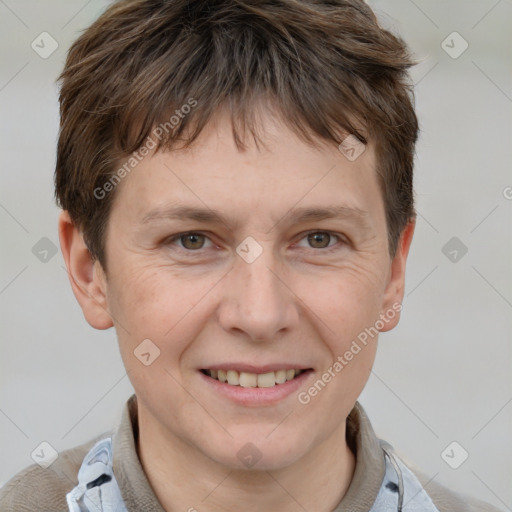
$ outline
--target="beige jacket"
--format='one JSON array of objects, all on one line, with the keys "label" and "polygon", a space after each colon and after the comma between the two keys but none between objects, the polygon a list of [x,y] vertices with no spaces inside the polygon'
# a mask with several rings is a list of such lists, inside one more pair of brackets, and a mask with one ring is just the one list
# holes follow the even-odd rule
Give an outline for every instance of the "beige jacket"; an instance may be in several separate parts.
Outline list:
[{"label": "beige jacket", "polygon": [[[30,466],[13,477],[0,491],[0,512],[68,512],[65,495],[77,484],[77,475],[83,459],[91,447],[106,435],[102,435],[80,446],[60,453],[57,460],[48,468],[44,469],[37,465]],[[361,405],[357,401],[347,420],[347,438],[356,455],[356,466],[353,479],[346,494],[334,512],[368,512],[376,498],[384,478],[385,466],[384,452]],[[136,398],[134,394],[126,403],[121,421],[113,437],[113,470],[128,511],[165,512],[153,492],[143,470],[137,455],[135,441],[138,435]],[[440,512],[501,512],[497,508],[485,503],[449,490],[417,471],[413,471]]]}]

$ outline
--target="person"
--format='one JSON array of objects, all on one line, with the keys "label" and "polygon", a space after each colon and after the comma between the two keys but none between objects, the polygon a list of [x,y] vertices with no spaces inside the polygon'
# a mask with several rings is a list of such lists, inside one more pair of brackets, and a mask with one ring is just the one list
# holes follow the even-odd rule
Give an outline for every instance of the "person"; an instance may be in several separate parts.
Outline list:
[{"label": "person", "polygon": [[61,78],[60,108],[61,120],[55,178],[61,247],[73,291],[89,324],[96,329],[115,328],[124,365],[135,392],[126,403],[120,425],[80,446],[63,452],[47,467],[33,465],[15,476],[1,491],[1,511],[261,511],[370,512],[392,511],[494,511],[492,506],[448,489],[407,464],[386,441],[378,439],[359,400],[376,356],[378,334],[393,329],[399,321],[404,290],[406,262],[414,231],[413,161],[418,125],[408,71],[414,62],[404,41],[381,27],[370,7],[361,0],[194,1],[132,0],[115,2],[72,44]]}]

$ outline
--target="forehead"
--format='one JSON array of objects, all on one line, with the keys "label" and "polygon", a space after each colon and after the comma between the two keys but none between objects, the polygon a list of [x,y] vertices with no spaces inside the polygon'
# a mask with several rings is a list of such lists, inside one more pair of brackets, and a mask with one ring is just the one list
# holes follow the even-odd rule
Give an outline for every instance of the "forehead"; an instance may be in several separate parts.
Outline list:
[{"label": "forehead", "polygon": [[233,140],[231,121],[226,115],[219,114],[205,128],[189,148],[153,153],[142,159],[118,186],[116,201],[121,208],[130,203],[132,219],[144,224],[170,217],[207,222],[220,221],[226,223],[230,217],[231,221],[241,223],[244,216],[269,215],[276,223],[286,212],[295,211],[295,219],[310,220],[333,217],[352,219],[362,225],[373,217],[384,215],[383,206],[375,169],[375,154],[371,142],[357,159],[351,160],[333,144],[322,143],[316,146],[306,143],[277,118],[270,116],[263,117],[260,132],[264,145],[248,144],[247,149],[241,151]]}]

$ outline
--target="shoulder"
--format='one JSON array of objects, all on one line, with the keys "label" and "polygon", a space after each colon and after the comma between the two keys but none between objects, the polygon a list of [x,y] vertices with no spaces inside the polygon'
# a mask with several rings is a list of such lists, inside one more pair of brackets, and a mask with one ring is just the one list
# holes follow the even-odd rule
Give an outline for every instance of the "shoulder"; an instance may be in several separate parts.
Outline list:
[{"label": "shoulder", "polygon": [[502,512],[501,510],[487,503],[468,495],[456,492],[435,481],[420,471],[415,470],[414,473],[440,512]]},{"label": "shoulder", "polygon": [[60,452],[57,459],[47,469],[35,464],[31,465],[15,475],[0,490],[0,511],[5,512],[32,512],[36,510],[40,512],[67,512],[66,494],[77,485],[77,475],[84,457],[101,436],[98,436],[92,440],[77,447]]},{"label": "shoulder", "polygon": [[450,489],[428,476],[388,443],[382,439],[379,440],[381,447],[396,456],[417,480],[439,512],[502,512],[501,510],[489,504],[471,496]]}]

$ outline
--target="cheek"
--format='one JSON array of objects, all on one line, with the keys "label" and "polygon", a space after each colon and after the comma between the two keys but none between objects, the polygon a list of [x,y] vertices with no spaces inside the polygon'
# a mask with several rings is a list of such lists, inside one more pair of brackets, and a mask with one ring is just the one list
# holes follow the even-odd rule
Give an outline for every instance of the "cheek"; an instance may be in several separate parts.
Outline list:
[{"label": "cheek", "polygon": [[159,401],[166,397],[179,409],[185,407],[189,398],[187,394],[180,391],[183,378],[180,367],[183,355],[203,327],[195,306],[206,292],[209,283],[202,280],[185,282],[168,269],[156,267],[139,267],[137,271],[119,268],[110,291],[110,300],[109,304],[115,323],[121,356],[133,387],[144,403],[152,403],[155,399],[155,391]]},{"label": "cheek", "polygon": [[312,311],[321,321],[316,323],[325,327],[325,339],[333,340],[331,345],[341,349],[362,330],[374,324],[379,317],[385,287],[384,272],[379,270],[374,266],[362,263],[357,264],[353,263],[345,266],[321,277],[316,276],[303,283],[304,296],[311,298],[305,301]]},{"label": "cheek", "polygon": [[118,267],[109,287],[109,308],[115,322],[120,344],[121,351],[129,356],[143,340],[150,339],[156,344],[164,355],[172,356],[165,359],[172,365],[172,359],[177,360],[201,328],[201,318],[197,315],[200,309],[198,305],[213,287],[218,279],[211,275],[207,276],[184,279],[183,274],[166,266],[143,265],[136,267]]},{"label": "cheek", "polygon": [[309,388],[302,390],[299,402],[306,405],[305,412],[314,416],[320,416],[326,408],[332,412],[325,420],[326,429],[334,428],[349,412],[368,380],[376,356],[378,335],[375,325],[379,318],[381,302],[381,281],[375,282],[379,274],[362,274],[353,266],[350,271],[335,273],[328,279],[311,279],[309,286],[309,295],[312,299],[308,305],[313,313],[310,317],[317,328],[318,338],[322,340],[324,352],[323,365],[319,369],[317,379]]}]

